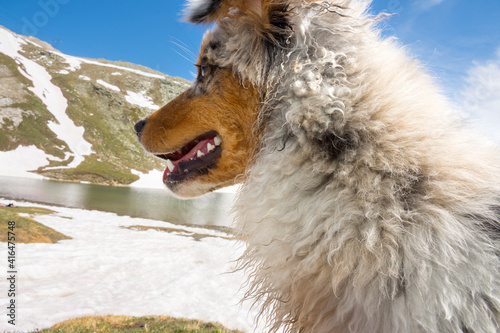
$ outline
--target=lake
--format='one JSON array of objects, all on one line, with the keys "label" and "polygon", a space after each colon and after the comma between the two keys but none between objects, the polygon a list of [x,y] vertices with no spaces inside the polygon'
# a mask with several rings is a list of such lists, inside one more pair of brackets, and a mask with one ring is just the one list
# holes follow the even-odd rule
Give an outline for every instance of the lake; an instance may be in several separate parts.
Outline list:
[{"label": "lake", "polygon": [[117,213],[115,214],[165,221],[178,224],[217,227],[230,227],[231,220],[230,216],[230,207],[235,194],[228,193],[211,193],[199,198],[188,200],[181,200],[174,197],[166,190],[157,189],[126,187],[115,187],[24,178],[8,177],[0,176],[0,198],[11,199],[90,210],[96,210]]}]

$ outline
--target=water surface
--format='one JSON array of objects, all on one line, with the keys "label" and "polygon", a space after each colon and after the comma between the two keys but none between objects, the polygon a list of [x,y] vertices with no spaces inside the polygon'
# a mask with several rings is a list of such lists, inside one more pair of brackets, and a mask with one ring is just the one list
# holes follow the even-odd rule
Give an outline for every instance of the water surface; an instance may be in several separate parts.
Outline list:
[{"label": "water surface", "polygon": [[121,215],[146,218],[187,225],[196,224],[196,225],[229,227],[231,222],[229,215],[230,208],[234,195],[229,193],[212,193],[196,199],[188,200],[181,200],[174,197],[166,190],[156,189],[125,187],[116,187],[33,179],[0,176],[0,198],[13,199],[68,207],[111,212]]}]

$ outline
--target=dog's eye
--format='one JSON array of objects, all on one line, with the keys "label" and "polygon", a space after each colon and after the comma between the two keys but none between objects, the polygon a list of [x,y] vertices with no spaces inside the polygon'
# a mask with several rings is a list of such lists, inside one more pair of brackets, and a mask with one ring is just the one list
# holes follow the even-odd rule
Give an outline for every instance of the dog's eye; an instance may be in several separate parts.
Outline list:
[{"label": "dog's eye", "polygon": [[200,67],[200,72],[202,77],[204,77],[208,71],[208,66],[204,65]]},{"label": "dog's eye", "polygon": [[203,77],[208,73],[209,67],[208,65],[196,65],[198,68],[199,76],[202,77]]}]

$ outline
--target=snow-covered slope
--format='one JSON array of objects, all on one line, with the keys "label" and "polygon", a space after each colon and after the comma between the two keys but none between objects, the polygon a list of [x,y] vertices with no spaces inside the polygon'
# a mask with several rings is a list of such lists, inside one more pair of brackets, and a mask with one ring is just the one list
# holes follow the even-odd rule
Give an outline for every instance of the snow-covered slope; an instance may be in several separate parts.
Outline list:
[{"label": "snow-covered slope", "polygon": [[57,137],[68,145],[70,152],[66,153],[64,161],[66,161],[73,156],[73,161],[63,168],[75,168],[84,160],[84,156],[88,156],[92,153],[91,144],[85,140],[83,136],[84,130],[83,126],[76,126],[66,113],[68,103],[60,88],[51,83],[52,77],[45,68],[34,61],[27,58],[22,54],[22,46],[27,44],[26,41],[4,29],[0,29],[0,38],[1,52],[15,60],[19,67],[19,72],[24,76],[31,81],[32,86],[27,88],[32,92],[43,102],[49,112],[54,116],[55,120],[48,123],[48,127],[55,133]]},{"label": "snow-covered slope", "polygon": [[[56,179],[106,184],[129,184],[139,180],[141,176],[157,174],[164,168],[161,164],[145,154],[136,139],[133,128],[136,122],[173,98],[187,87],[188,82],[182,79],[168,77],[158,72],[139,66],[121,62],[87,59],[63,54],[35,38],[18,35],[0,26],[0,175],[13,176],[41,176]],[[143,179],[138,184],[151,183]],[[157,180],[161,187],[161,179]]]},{"label": "snow-covered slope", "polygon": [[[46,328],[64,320],[84,316],[113,314],[134,316],[165,315],[219,322],[229,328],[251,332],[256,310],[250,310],[250,303],[239,304],[243,291],[239,288],[245,281],[244,273],[240,271],[235,272],[235,261],[244,249],[243,245],[236,241],[232,235],[217,231],[185,227],[152,220],[134,218],[101,212],[14,202],[18,206],[27,205],[54,209],[55,214],[34,216],[36,220],[72,238],[55,244],[18,244],[17,266],[19,274],[17,303],[19,307],[16,329],[22,331]],[[13,328],[3,319],[0,323],[0,333]],[[7,290],[7,279],[0,279],[0,290]],[[6,308],[8,299],[4,296],[0,301],[0,307]]]}]

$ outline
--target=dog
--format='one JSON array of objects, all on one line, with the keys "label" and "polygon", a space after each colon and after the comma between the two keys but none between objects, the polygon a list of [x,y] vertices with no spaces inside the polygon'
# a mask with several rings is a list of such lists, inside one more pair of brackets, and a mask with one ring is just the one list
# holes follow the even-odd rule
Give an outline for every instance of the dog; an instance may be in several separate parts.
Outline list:
[{"label": "dog", "polygon": [[249,276],[246,298],[255,301],[269,332],[460,332],[465,333],[500,332],[500,155],[498,149],[465,127],[429,77],[393,39],[382,39],[378,26],[383,17],[368,14],[368,1],[356,0],[190,0],[185,13],[188,21],[199,24],[215,24],[204,36],[197,64],[198,74],[190,88],[168,104],[134,126],[140,141],[147,152],[167,161],[163,182],[177,197],[195,197],[231,184],[242,183],[235,205],[237,229],[247,248],[238,264]]}]

